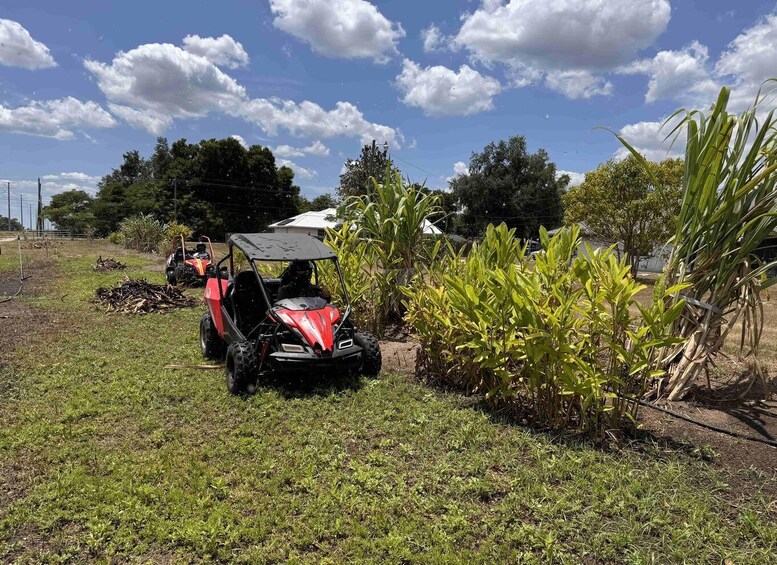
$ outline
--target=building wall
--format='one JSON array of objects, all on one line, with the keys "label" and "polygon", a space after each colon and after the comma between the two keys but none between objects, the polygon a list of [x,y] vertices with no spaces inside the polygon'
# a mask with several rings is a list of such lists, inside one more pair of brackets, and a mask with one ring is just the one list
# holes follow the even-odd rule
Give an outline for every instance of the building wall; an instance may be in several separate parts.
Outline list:
[{"label": "building wall", "polygon": [[309,235],[315,237],[324,237],[325,233],[323,229],[296,227],[295,226],[289,227],[282,226],[273,228],[273,233],[283,233],[304,234]]},{"label": "building wall", "polygon": [[[640,261],[639,268],[639,272],[660,273],[663,271],[665,264],[671,250],[669,245],[658,247],[652,252],[650,256],[642,257]],[[594,249],[608,249],[612,244],[600,239],[591,238],[590,236],[582,236],[582,242]],[[585,255],[585,247],[581,245],[581,253]]]}]

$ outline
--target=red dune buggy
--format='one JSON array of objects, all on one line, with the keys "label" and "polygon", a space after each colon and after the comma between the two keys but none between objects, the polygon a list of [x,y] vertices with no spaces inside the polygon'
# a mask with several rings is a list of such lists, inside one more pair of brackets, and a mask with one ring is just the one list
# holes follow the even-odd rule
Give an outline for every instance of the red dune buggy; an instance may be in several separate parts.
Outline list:
[{"label": "red dune buggy", "polygon": [[[228,241],[228,253],[218,264],[206,284],[205,295],[208,311],[202,317],[200,325],[200,344],[204,357],[216,360],[225,359],[227,389],[234,394],[243,394],[261,378],[273,374],[296,374],[309,375],[330,372],[358,372],[373,377],[380,372],[382,360],[378,341],[370,333],[357,331],[350,319],[351,307],[338,261],[333,251],[320,241],[308,235],[259,233],[255,234],[233,234]],[[332,261],[345,301],[343,312],[329,302],[329,292],[319,286],[319,264],[323,261]],[[257,265],[263,266],[268,262],[291,262],[280,277],[263,276]],[[235,247],[247,258],[250,269],[235,273],[234,257]],[[221,266],[228,261],[228,269]]]},{"label": "red dune buggy", "polygon": [[201,236],[198,242],[191,242],[188,248],[182,235],[173,240],[173,251],[167,260],[165,272],[168,283],[172,285],[183,284],[190,286],[204,285],[208,276],[212,274],[215,268],[213,247],[209,237]]}]

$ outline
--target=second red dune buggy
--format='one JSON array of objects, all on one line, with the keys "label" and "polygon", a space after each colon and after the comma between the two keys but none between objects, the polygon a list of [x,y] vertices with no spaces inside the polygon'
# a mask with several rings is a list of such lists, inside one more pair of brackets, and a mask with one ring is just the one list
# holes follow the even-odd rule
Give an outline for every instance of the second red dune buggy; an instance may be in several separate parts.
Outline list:
[{"label": "second red dune buggy", "polygon": [[[228,240],[228,254],[220,261],[206,285],[205,296],[208,312],[203,314],[200,325],[200,345],[204,357],[218,360],[225,359],[227,389],[234,394],[241,394],[253,387],[260,378],[278,373],[311,375],[329,372],[349,373],[358,371],[367,376],[376,376],[381,368],[382,359],[377,339],[369,333],[358,331],[351,321],[351,307],[337,258],[332,250],[320,241],[308,235],[257,233],[253,234],[233,234]],[[319,263],[331,260],[344,296],[343,312],[330,302],[331,294],[319,285]],[[280,277],[263,276],[259,271],[270,262],[289,263]],[[239,249],[248,261],[250,269],[235,273],[234,249]],[[221,266],[228,261],[228,269]]]},{"label": "second red dune buggy", "polygon": [[201,236],[198,242],[189,242],[189,248],[182,235],[173,240],[173,250],[167,260],[165,272],[168,283],[172,285],[183,284],[191,286],[204,285],[208,276],[213,274],[215,267],[215,257],[210,239],[206,236]]}]

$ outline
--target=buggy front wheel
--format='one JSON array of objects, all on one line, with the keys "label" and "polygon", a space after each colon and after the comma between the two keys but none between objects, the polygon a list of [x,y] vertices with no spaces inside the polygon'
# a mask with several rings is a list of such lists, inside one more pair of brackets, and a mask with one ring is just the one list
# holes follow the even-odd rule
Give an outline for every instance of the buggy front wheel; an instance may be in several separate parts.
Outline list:
[{"label": "buggy front wheel", "polygon": [[366,332],[354,332],[354,342],[362,348],[362,356],[361,373],[366,376],[373,377],[378,375],[382,366],[382,356],[377,338],[373,334]]},{"label": "buggy front wheel", "polygon": [[250,341],[235,341],[230,344],[227,349],[225,365],[226,381],[227,388],[230,393],[237,395],[244,394],[248,386],[254,382],[257,377],[256,357],[253,345]]}]

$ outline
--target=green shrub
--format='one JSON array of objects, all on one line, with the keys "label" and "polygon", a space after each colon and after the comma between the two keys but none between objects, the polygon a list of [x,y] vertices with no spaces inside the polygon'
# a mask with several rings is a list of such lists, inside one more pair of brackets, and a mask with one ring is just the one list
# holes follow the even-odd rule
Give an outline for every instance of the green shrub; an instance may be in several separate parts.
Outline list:
[{"label": "green shrub", "polygon": [[122,234],[118,232],[111,232],[108,237],[108,241],[113,244],[118,245],[124,245],[124,238]]},{"label": "green shrub", "polygon": [[150,215],[139,214],[139,215],[126,218],[119,225],[119,231],[124,240],[125,246],[143,252],[155,252],[159,250],[162,243],[167,239],[166,232],[167,226]]},{"label": "green shrub", "polygon": [[[353,309],[353,320],[358,327],[374,332],[379,332],[382,325],[382,307],[380,291],[374,276],[379,271],[378,258],[373,246],[367,244],[361,237],[361,231],[351,223],[347,222],[337,229],[328,228],[325,241],[328,246],[334,250],[338,257],[343,278]],[[331,292],[335,303],[344,304],[343,290],[333,263],[328,261],[319,263],[320,282]]]},{"label": "green shrub", "polygon": [[165,233],[166,237],[170,239],[178,239],[181,235],[187,241],[192,235],[192,229],[188,226],[184,224],[180,224],[174,221],[166,226]]},{"label": "green shrub", "polygon": [[[541,238],[543,250],[530,261],[514,233],[503,225],[496,228],[490,226],[482,243],[474,246],[467,259],[450,255],[438,261],[405,291],[408,308],[406,320],[413,326],[421,343],[420,370],[429,378],[461,386],[484,395],[489,402],[518,411],[537,424],[553,428],[571,427],[595,435],[621,427],[635,416],[638,405],[629,399],[642,395],[650,382],[662,374],[652,368],[661,348],[674,342],[667,332],[683,306],[665,307],[665,297],[679,289],[666,290],[658,283],[656,297],[648,308],[641,307],[634,297],[645,287],[634,282],[624,261],[619,261],[611,250],[580,249],[579,229],[563,230],[552,238],[542,229]],[[632,312],[639,309],[641,317]]]}]

